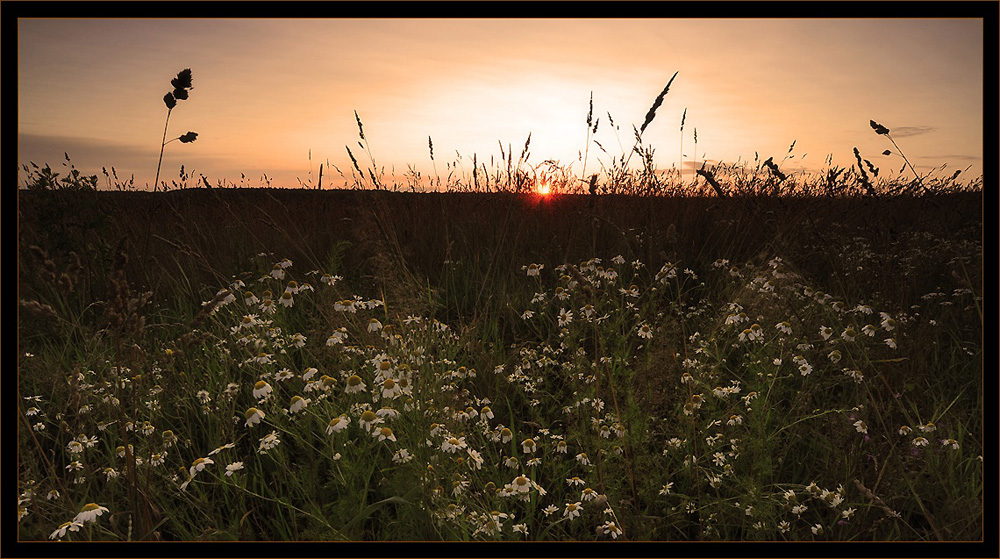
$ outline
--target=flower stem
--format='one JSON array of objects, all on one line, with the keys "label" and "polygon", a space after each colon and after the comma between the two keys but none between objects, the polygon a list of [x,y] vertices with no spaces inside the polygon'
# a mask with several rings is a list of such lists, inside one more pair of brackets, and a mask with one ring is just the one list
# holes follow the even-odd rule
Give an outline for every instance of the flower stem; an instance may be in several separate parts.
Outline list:
[{"label": "flower stem", "polygon": [[154,182],[154,192],[157,191],[159,182],[159,177],[162,161],[163,154],[166,143],[166,138],[169,119],[172,109],[168,109],[168,113],[166,119],[161,147],[155,181]]}]

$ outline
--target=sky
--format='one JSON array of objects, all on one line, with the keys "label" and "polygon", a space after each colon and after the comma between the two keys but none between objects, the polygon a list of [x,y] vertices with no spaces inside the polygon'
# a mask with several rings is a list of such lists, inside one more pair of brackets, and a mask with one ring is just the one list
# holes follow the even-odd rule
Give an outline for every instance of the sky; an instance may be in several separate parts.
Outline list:
[{"label": "sky", "polygon": [[[50,164],[58,172],[66,152],[80,171],[101,176],[102,166],[142,186],[153,184],[167,115],[163,97],[179,70],[192,69],[191,96],[170,112],[167,140],[193,130],[199,134],[194,143],[169,142],[163,152],[161,180],[177,180],[181,164],[190,173],[235,184],[285,186],[315,184],[320,163],[333,164],[349,179],[352,166],[345,147],[349,147],[363,170],[375,163],[402,184],[408,169],[443,177],[457,160],[468,171],[474,153],[480,163],[500,158],[500,146],[519,155],[530,132],[530,164],[552,159],[573,172],[590,174],[631,148],[637,128],[672,75],[678,74],[643,136],[659,169],[772,158],[787,172],[825,169],[828,154],[836,165],[852,166],[855,147],[885,173],[895,174],[903,165],[892,144],[869,127],[870,118],[889,128],[900,149],[921,174],[947,163],[947,173],[963,168],[972,178],[983,173],[983,23],[981,19],[692,19],[361,19],[25,19],[18,20],[18,163]],[[586,121],[591,96],[598,129],[589,148]],[[345,179],[327,166],[323,185],[344,185]],[[361,120],[370,155],[360,148],[356,113]]]}]

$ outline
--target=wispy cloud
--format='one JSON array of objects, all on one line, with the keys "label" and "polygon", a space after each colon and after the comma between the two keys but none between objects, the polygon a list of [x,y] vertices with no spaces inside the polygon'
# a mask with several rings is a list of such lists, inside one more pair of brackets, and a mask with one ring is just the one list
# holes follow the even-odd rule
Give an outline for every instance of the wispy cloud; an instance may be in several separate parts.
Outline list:
[{"label": "wispy cloud", "polygon": [[937,130],[937,128],[932,126],[902,126],[900,127],[896,127],[891,130],[891,134],[896,137],[905,137],[916,136],[933,132]]}]

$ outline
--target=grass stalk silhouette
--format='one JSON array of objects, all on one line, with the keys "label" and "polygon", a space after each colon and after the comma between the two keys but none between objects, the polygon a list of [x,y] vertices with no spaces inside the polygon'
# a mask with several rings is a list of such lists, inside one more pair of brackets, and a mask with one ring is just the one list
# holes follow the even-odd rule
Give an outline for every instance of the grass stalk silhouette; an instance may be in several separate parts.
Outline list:
[{"label": "grass stalk silhouette", "polygon": [[190,143],[196,140],[198,133],[190,131],[176,138],[167,141],[166,139],[170,116],[178,101],[188,99],[190,89],[193,89],[192,84],[192,73],[190,68],[178,72],[177,76],[171,80],[171,84],[174,88],[173,91],[169,92],[164,95],[163,100],[168,110],[165,123],[157,169],[154,185],[154,191],[158,190],[159,182],[159,178],[165,146],[172,141],[179,141],[182,143]]}]

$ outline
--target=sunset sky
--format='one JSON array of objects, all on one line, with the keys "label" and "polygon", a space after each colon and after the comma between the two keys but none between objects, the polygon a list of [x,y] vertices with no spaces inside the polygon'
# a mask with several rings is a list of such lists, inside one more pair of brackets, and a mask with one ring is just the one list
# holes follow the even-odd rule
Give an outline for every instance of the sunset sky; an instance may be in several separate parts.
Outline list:
[{"label": "sunset sky", "polygon": [[[884,125],[919,172],[948,163],[946,174],[968,167],[972,178],[983,173],[983,20],[979,19],[107,19],[21,19],[18,23],[18,163],[50,163],[58,171],[67,151],[76,166],[91,175],[114,166],[122,179],[134,173],[138,185],[153,184],[167,110],[162,100],[178,70],[192,68],[194,89],[171,113],[168,140],[191,130],[200,134],[193,144],[170,143],[164,153],[161,180],[176,180],[180,165],[210,178],[259,185],[265,172],[274,186],[297,186],[327,160],[348,175],[351,165],[344,146],[350,146],[363,168],[370,163],[358,148],[357,110],[376,161],[401,182],[409,164],[426,176],[435,173],[428,152],[428,136],[432,137],[438,174],[459,157],[467,170],[475,153],[481,163],[512,145],[516,157],[531,132],[531,164],[552,158],[580,173],[578,155],[586,146],[586,119],[591,92],[599,126],[596,138],[613,157],[632,147],[632,126],[640,126],[655,97],[675,72],[679,75],[642,138],[656,149],[656,166],[668,169],[681,163],[681,115],[687,110],[682,140],[686,163],[752,161],[755,153],[781,162],[795,140],[794,157],[781,163],[783,170],[822,169],[828,153],[839,166],[854,164],[853,148],[891,175],[903,166],[888,140],[871,131],[869,118]],[[587,165],[588,175],[611,159],[591,144]],[[324,170],[324,185],[343,185],[344,180],[331,169]],[[608,112],[620,129],[616,135],[608,120]]]}]

